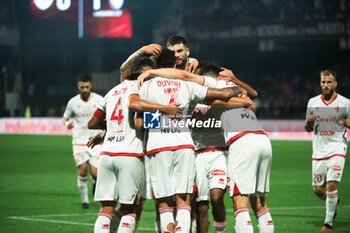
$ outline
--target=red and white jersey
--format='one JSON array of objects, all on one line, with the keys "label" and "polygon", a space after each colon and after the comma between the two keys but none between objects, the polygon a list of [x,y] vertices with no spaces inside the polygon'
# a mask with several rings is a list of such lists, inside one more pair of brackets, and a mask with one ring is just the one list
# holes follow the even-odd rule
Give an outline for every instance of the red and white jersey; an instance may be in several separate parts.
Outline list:
[{"label": "red and white jersey", "polygon": [[[160,104],[167,105],[174,102],[182,104],[180,106],[183,110],[183,114],[185,117],[190,115],[198,102],[202,102],[205,98],[208,90],[207,88],[192,82],[186,82],[179,80],[174,80],[157,77],[151,80],[146,81],[140,90],[140,97],[149,101]],[[162,125],[160,129],[150,129],[148,134],[147,149],[147,154],[170,150],[174,150],[188,148],[194,148],[192,139],[189,128],[183,127],[182,123],[186,123],[186,118],[179,120],[170,120],[167,116],[162,116],[162,124],[166,121],[166,125]],[[170,121],[172,126],[167,125]]]},{"label": "red and white jersey", "polygon": [[138,94],[138,89],[136,80],[128,80],[126,79],[120,84],[116,86],[108,92],[98,106],[98,110],[93,114],[96,118],[100,119],[104,116],[101,112],[105,113],[107,128],[105,139],[101,149],[100,155],[101,154],[112,156],[142,156],[143,152],[142,133],[136,130],[134,126],[134,121],[136,114],[128,108],[129,104],[129,97],[134,94]]},{"label": "red and white jersey", "polygon": [[312,114],[319,116],[316,120],[314,125],[313,146],[313,152],[312,159],[323,159],[332,156],[337,155],[345,157],[346,152],[347,148],[347,139],[346,134],[347,130],[342,121],[346,118],[350,118],[350,100],[336,93],[335,97],[330,103],[326,103],[321,95],[311,98],[308,103],[307,108],[306,119]]},{"label": "red and white jersey", "polygon": [[96,108],[98,103],[104,98],[96,93],[91,93],[87,101],[82,100],[79,94],[75,96],[70,99],[66,107],[63,117],[68,118],[73,118],[73,126],[74,124],[73,133],[73,144],[80,145],[86,145],[89,137],[99,131],[97,130],[89,130],[87,124],[94,112]]},{"label": "red and white jersey", "polygon": [[[228,146],[237,139],[245,135],[250,133],[259,134],[265,134],[267,135],[260,123],[259,123],[255,114],[252,110],[246,108],[240,107],[242,108],[226,109],[221,109],[213,112],[216,117],[220,118],[222,124],[222,128],[224,132],[225,141],[227,146]],[[209,77],[204,77],[204,85],[213,88],[223,88],[227,87],[238,86],[234,83],[229,81],[219,80],[214,79]]]}]

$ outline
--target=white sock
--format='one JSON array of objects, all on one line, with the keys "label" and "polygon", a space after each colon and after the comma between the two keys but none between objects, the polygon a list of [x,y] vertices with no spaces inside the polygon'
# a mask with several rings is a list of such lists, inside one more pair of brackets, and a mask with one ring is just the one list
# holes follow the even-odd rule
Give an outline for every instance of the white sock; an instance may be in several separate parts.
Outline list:
[{"label": "white sock", "polygon": [[192,218],[194,219],[191,219],[191,233],[196,233],[197,231],[197,224],[196,220],[197,222],[196,218]]},{"label": "white sock", "polygon": [[218,222],[214,221],[213,226],[214,224],[215,232],[218,233],[225,233],[226,223],[226,221],[220,222]]},{"label": "white sock", "polygon": [[85,177],[78,176],[78,181],[77,179],[78,187],[80,194],[82,202],[83,203],[89,203],[88,196],[88,185],[87,176]]},{"label": "white sock", "polygon": [[118,229],[118,233],[133,233],[135,229],[136,221],[136,214],[128,214],[130,215],[125,215],[121,218],[120,223]]},{"label": "white sock", "polygon": [[188,205],[183,204],[178,206],[177,205],[177,209],[176,220],[177,224],[175,227],[175,232],[188,232],[190,231],[191,221],[191,207]]},{"label": "white sock", "polygon": [[258,221],[258,228],[260,233],[273,233],[274,231],[274,226],[271,215],[268,208],[265,208],[256,213],[256,217]]},{"label": "white sock", "polygon": [[326,223],[332,226],[332,224],[335,212],[337,207],[338,199],[338,195],[337,190],[333,190],[335,191],[327,192],[326,205],[326,214],[325,223]]},{"label": "white sock", "polygon": [[94,229],[94,233],[110,233],[110,224],[113,217],[111,214],[108,214],[103,212],[99,212],[97,219],[95,223]]},{"label": "white sock", "polygon": [[175,225],[174,216],[173,217],[174,211],[174,207],[161,207],[159,208],[160,218],[160,223],[161,231],[162,233],[169,232],[169,230],[167,228],[168,225],[171,224]]},{"label": "white sock", "polygon": [[241,208],[236,211],[235,212],[235,229],[236,233],[253,233],[253,228],[248,208]]}]

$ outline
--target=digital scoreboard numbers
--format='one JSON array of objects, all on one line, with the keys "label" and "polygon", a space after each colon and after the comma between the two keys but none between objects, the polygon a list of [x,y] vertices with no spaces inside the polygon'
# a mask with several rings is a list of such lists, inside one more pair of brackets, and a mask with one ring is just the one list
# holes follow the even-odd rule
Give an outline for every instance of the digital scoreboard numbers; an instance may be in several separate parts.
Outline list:
[{"label": "digital scoreboard numbers", "polygon": [[87,37],[110,38],[132,38],[132,20],[130,11],[124,7],[124,0],[31,0],[31,6],[32,14],[37,18],[41,20],[51,21],[64,20],[71,22],[73,27],[77,29],[77,36],[80,38]]}]

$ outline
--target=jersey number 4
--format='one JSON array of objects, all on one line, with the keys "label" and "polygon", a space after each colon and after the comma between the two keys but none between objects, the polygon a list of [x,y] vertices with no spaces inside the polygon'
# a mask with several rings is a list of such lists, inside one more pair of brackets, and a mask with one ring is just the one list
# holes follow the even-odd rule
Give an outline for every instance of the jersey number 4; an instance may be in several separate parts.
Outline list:
[{"label": "jersey number 4", "polygon": [[117,121],[119,125],[121,124],[124,118],[124,115],[122,114],[123,110],[120,108],[121,100],[119,97],[117,104],[116,102],[116,104],[111,116],[110,120],[113,121]]}]

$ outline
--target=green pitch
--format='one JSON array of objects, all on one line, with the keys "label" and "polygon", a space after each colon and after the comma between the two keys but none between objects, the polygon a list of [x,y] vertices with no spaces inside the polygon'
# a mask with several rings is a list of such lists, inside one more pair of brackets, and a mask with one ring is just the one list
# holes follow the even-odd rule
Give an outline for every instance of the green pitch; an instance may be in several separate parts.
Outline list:
[{"label": "green pitch", "polygon": [[[80,209],[80,200],[76,183],[76,170],[72,155],[71,136],[46,136],[14,135],[0,135],[1,152],[0,159],[0,232],[9,233],[92,233],[99,206],[90,196],[90,208],[86,210]],[[324,203],[317,198],[313,193],[311,185],[311,141],[273,141],[273,159],[271,179],[271,192],[268,196],[268,201],[275,226],[275,232],[282,233],[296,233],[321,232],[325,213]],[[346,163],[342,181],[338,189],[341,201],[338,210],[338,216],[334,223],[335,228],[334,232],[350,232],[350,164]],[[152,201],[147,200],[138,232],[153,232],[155,215]],[[227,219],[227,232],[234,232],[234,221],[231,200],[226,195]],[[255,216],[251,215],[254,224],[256,225]],[[210,232],[214,232],[212,225]]]}]

